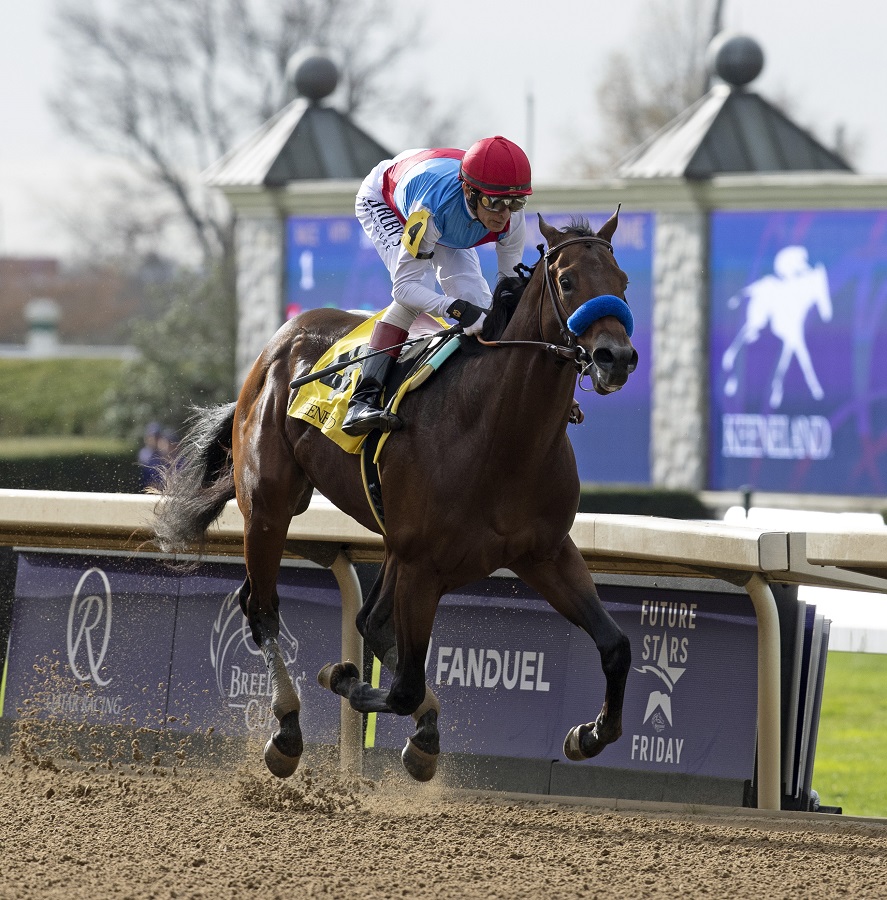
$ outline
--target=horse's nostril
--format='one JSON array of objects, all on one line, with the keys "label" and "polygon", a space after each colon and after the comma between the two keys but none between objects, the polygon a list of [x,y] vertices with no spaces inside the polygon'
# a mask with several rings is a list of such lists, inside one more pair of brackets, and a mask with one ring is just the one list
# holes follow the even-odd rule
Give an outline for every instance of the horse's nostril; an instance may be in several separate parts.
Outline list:
[{"label": "horse's nostril", "polygon": [[615,362],[615,357],[612,351],[606,348],[598,348],[593,352],[592,357],[595,364],[599,369],[606,370],[612,368]]},{"label": "horse's nostril", "polygon": [[637,351],[633,349],[628,365],[628,369],[630,373],[635,371],[638,363],[639,359]]}]

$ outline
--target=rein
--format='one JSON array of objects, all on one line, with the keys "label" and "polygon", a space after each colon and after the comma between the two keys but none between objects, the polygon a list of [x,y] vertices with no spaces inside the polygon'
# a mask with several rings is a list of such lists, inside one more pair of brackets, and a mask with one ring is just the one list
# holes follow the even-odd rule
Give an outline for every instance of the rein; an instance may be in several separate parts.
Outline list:
[{"label": "rein", "polygon": [[[569,239],[546,250],[542,244],[538,245],[540,260],[535,264],[544,263],[544,281],[539,306],[539,334],[544,338],[542,317],[545,295],[549,298],[564,344],[527,340],[487,341],[476,335],[477,342],[488,347],[529,346],[553,352],[558,358],[572,361],[580,373],[584,374],[594,362],[587,350],[576,342],[577,335],[582,334],[594,319],[610,314],[616,314],[630,335],[632,330],[631,315],[624,300],[613,295],[604,295],[589,300],[571,315],[565,310],[551,282],[550,263],[551,257],[564,248],[574,244],[591,242],[603,245],[613,254],[612,243],[593,234]],[[582,329],[575,332],[571,329],[571,323]],[[527,270],[534,272],[535,266]]]}]

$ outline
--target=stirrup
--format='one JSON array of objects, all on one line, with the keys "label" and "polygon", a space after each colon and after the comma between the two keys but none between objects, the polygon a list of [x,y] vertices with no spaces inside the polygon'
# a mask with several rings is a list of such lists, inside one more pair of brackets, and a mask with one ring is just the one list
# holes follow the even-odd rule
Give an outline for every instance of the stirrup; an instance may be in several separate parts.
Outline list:
[{"label": "stirrup", "polygon": [[386,432],[398,430],[403,426],[399,417],[386,408],[381,409],[368,403],[357,400],[351,407],[342,423],[341,430],[349,436],[361,436],[377,429]]}]

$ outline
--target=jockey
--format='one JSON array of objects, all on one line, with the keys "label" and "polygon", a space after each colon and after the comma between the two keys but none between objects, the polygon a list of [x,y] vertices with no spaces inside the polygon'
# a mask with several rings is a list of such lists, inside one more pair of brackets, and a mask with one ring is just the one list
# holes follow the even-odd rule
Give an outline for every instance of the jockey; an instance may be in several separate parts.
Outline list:
[{"label": "jockey", "polygon": [[354,437],[378,428],[385,432],[401,426],[397,417],[380,410],[379,401],[383,386],[416,317],[423,312],[456,320],[467,335],[479,335],[492,300],[491,291],[481,271],[476,245],[495,241],[499,278],[513,274],[514,267],[521,262],[525,239],[524,207],[532,191],[530,163],[522,149],[502,136],[477,141],[466,151],[448,148],[407,151],[378,164],[365,179],[356,197],[356,216],[391,274],[393,300],[373,329],[367,350],[391,349],[365,359],[341,430]]}]

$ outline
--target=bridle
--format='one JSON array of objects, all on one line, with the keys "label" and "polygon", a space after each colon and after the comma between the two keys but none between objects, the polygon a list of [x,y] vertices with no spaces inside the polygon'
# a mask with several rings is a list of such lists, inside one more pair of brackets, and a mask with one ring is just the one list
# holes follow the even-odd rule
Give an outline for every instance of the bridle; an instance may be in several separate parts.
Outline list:
[{"label": "bridle", "polygon": [[[547,249],[541,244],[536,247],[541,257],[533,267],[522,267],[532,274],[539,263],[543,265],[543,285],[538,310],[538,324],[541,341],[520,340],[494,341],[487,341],[477,336],[478,343],[489,347],[526,346],[547,350],[553,353],[560,359],[572,361],[582,377],[595,364],[589,351],[578,343],[577,336],[568,326],[570,314],[564,307],[552,282],[550,266],[553,257],[566,247],[580,243],[596,243],[604,246],[613,254],[613,245],[605,239],[594,235],[586,235],[569,239]],[[562,345],[544,340],[543,311],[546,294],[550,301],[552,310],[559,328]],[[602,298],[593,298],[582,305],[587,306]]]}]

